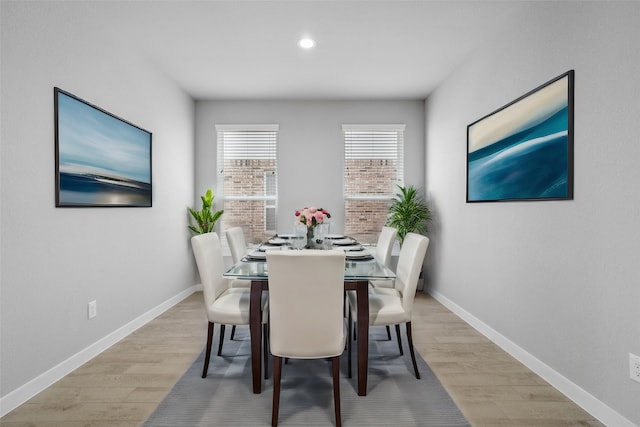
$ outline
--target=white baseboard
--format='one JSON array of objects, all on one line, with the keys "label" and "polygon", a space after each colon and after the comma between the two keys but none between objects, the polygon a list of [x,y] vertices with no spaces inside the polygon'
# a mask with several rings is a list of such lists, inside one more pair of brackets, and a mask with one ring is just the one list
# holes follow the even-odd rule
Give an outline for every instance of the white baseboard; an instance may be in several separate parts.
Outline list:
[{"label": "white baseboard", "polygon": [[194,285],[147,312],[89,346],[20,387],[0,398],[0,417],[5,415],[93,358],[141,327],[195,292],[202,289],[201,285]]},{"label": "white baseboard", "polygon": [[431,296],[489,339],[557,389],[571,400],[605,425],[621,427],[638,427],[636,425],[580,387],[510,340],[438,292],[427,290]]}]

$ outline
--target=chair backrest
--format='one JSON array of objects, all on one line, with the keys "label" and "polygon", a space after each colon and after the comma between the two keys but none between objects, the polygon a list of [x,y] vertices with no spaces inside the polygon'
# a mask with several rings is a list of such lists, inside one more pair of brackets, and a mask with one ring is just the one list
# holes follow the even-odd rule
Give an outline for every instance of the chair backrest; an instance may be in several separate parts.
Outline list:
[{"label": "chair backrest", "polygon": [[223,276],[224,270],[224,264],[220,242],[218,235],[213,232],[192,236],[191,243],[203,288],[204,300],[208,308],[222,292],[229,288],[230,281]]},{"label": "chair backrest", "polygon": [[232,227],[227,229],[225,233],[230,250],[232,258],[234,264],[239,262],[247,253],[247,247],[243,229],[240,227]]},{"label": "chair backrest", "polygon": [[395,288],[401,292],[403,308],[410,318],[412,308],[415,296],[416,289],[424,258],[430,241],[428,237],[414,233],[407,233],[402,245],[399,256],[396,271]]},{"label": "chair backrest", "polygon": [[392,250],[397,236],[397,229],[393,228],[394,227],[383,226],[381,231],[378,237],[375,254],[376,259],[387,267],[390,267]]},{"label": "chair backrest", "polygon": [[269,281],[270,348],[272,354],[282,357],[307,358],[333,357],[343,353],[345,342],[345,327],[343,318],[345,253],[341,250],[313,250],[291,251],[272,251],[266,253]]}]

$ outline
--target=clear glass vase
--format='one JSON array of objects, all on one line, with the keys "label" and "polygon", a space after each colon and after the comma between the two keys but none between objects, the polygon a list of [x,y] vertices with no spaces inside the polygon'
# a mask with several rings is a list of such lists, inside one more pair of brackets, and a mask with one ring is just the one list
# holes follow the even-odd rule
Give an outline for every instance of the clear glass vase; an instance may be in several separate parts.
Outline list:
[{"label": "clear glass vase", "polygon": [[311,226],[313,227],[307,227],[307,243],[306,248],[308,249],[312,249],[316,247],[315,238],[315,227]]}]

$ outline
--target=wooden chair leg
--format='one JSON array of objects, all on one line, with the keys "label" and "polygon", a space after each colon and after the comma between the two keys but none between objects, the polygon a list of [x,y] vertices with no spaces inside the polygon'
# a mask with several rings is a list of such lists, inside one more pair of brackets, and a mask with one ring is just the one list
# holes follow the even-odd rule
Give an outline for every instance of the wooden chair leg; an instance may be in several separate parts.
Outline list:
[{"label": "wooden chair leg", "polygon": [[388,325],[386,325],[386,329],[388,341],[389,340],[393,339],[391,337],[391,335],[390,326]]},{"label": "wooden chair leg", "polygon": [[214,329],[214,323],[210,322],[209,321],[208,326],[207,341],[204,365],[203,369],[202,378],[206,378],[209,364],[210,360],[210,356],[212,345],[212,341]]},{"label": "wooden chair leg", "polygon": [[230,340],[234,340],[236,329],[236,325],[232,325],[231,335],[230,336]]},{"label": "wooden chair leg", "polygon": [[403,350],[401,339],[400,330],[400,325],[398,324],[395,325],[397,339],[399,348],[400,355],[404,355]]},{"label": "wooden chair leg", "polygon": [[348,328],[347,345],[348,369],[347,367],[348,378],[352,378],[352,343],[353,345],[352,338],[352,332],[353,328],[351,311],[349,310],[347,317],[348,317],[348,324],[347,322]]},{"label": "wooden chair leg", "polygon": [[336,427],[341,427],[341,419],[340,396],[340,359],[339,355],[332,358],[333,384],[334,406]]},{"label": "wooden chair leg", "polygon": [[269,349],[268,351],[269,336],[268,338],[269,331],[268,324],[264,324],[263,327],[263,356],[264,362],[263,360],[264,368],[264,379],[268,379],[269,375],[268,362],[268,357]]},{"label": "wooden chair leg", "polygon": [[217,356],[220,356],[221,354],[225,332],[225,326],[226,325],[222,324],[220,326],[220,331],[219,344],[217,354]]},{"label": "wooden chair leg", "polygon": [[412,339],[411,326],[411,322],[406,322],[406,330],[409,347],[413,365],[416,378],[419,379],[421,378],[418,369],[416,361],[413,343]]},{"label": "wooden chair leg", "polygon": [[279,406],[280,395],[281,375],[282,361],[280,357],[273,355],[273,370],[274,376],[272,408],[272,426],[276,427],[278,422]]}]

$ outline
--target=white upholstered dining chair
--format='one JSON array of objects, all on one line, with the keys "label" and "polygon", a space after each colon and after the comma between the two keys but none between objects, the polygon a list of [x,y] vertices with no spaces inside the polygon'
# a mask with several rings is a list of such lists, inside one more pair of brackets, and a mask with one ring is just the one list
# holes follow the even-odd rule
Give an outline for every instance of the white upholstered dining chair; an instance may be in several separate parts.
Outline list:
[{"label": "white upholstered dining chair", "polygon": [[[386,326],[395,325],[398,338],[399,352],[403,355],[402,344],[400,337],[400,323],[405,323],[407,339],[416,378],[421,379],[417,366],[411,332],[411,315],[419,276],[429,243],[428,237],[414,233],[407,233],[400,251],[393,288],[385,288],[369,287],[369,326]],[[351,350],[352,344],[351,335],[353,319],[357,319],[357,302],[355,292],[351,291],[347,293],[349,301],[349,311],[348,376],[351,377]]]},{"label": "white upholstered dining chair", "polygon": [[267,264],[269,272],[270,347],[273,358],[274,383],[272,409],[272,426],[277,426],[278,420],[282,370],[282,359],[308,359],[331,358],[332,364],[333,388],[335,420],[336,426],[341,426],[339,372],[339,359],[344,350],[346,335],[343,313],[345,253],[341,250],[307,250],[303,251],[279,251],[267,252]]},{"label": "white upholstered dining chair", "polygon": [[[224,262],[219,238],[215,231],[191,237],[191,242],[203,289],[203,293],[208,323],[208,329],[205,360],[203,369],[202,378],[206,378],[209,364],[215,323],[220,324],[220,333],[218,350],[217,355],[221,356],[225,325],[249,325],[249,310],[250,288],[236,288],[231,286],[232,280],[224,277]],[[263,316],[263,328],[266,328],[266,316]],[[264,349],[265,365],[267,360],[266,345]],[[262,306],[263,310],[267,299],[263,297]]]}]

